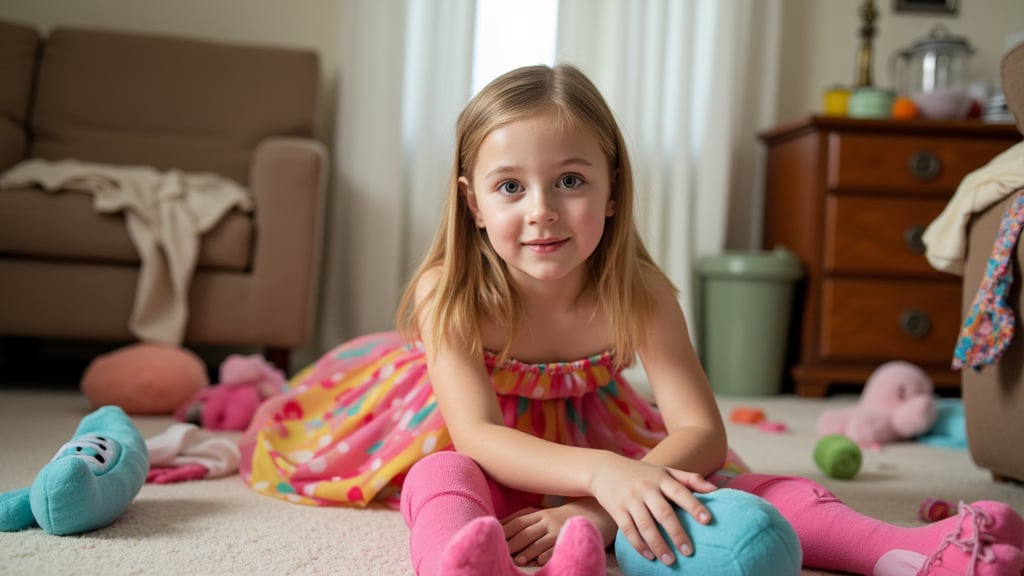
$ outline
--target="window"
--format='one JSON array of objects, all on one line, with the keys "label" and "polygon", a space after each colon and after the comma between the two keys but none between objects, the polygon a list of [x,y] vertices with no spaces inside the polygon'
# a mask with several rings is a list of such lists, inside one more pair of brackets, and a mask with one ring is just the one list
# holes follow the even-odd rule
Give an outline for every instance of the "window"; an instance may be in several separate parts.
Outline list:
[{"label": "window", "polygon": [[552,65],[555,59],[558,12],[558,0],[477,0],[472,79],[472,90],[474,95],[489,82],[507,71],[522,66],[536,64]]}]

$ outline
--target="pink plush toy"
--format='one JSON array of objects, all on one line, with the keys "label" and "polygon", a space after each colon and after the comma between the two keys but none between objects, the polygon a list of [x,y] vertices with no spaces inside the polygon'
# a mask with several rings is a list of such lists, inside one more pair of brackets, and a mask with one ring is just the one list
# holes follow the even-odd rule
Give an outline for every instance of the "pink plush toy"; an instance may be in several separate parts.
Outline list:
[{"label": "pink plush toy", "polygon": [[219,367],[219,382],[214,386],[200,392],[179,407],[175,414],[179,421],[193,423],[210,430],[229,430],[240,431],[247,428],[259,404],[266,398],[283,391],[287,383],[284,374],[258,355],[244,356],[232,353]]},{"label": "pink plush toy", "polygon": [[881,445],[890,442],[909,439],[927,432],[934,424],[937,418],[937,409],[932,381],[922,369],[908,362],[894,361],[879,366],[867,380],[858,403],[852,407],[825,410],[820,416],[818,422],[818,435],[843,434],[861,446]]}]

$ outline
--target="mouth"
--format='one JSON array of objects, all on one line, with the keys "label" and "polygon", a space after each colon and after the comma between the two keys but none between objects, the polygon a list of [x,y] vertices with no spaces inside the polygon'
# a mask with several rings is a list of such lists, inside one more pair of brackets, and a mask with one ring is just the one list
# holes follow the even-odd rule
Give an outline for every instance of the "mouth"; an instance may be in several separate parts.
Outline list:
[{"label": "mouth", "polygon": [[557,250],[568,242],[569,238],[547,238],[545,239],[538,239],[529,241],[522,243],[525,247],[535,253],[542,254],[550,253]]}]

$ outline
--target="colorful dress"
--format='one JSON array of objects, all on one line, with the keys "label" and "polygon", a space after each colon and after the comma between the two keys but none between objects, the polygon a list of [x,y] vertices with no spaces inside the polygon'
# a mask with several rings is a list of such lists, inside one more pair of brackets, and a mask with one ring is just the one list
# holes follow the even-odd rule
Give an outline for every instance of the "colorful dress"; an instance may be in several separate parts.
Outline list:
[{"label": "colorful dress", "polygon": [[[291,379],[290,390],[263,403],[241,441],[243,478],[255,491],[301,504],[365,506],[375,501],[397,507],[402,479],[415,462],[432,452],[454,449],[429,383],[424,347],[407,343],[395,332],[368,335],[340,345]],[[512,360],[497,365],[495,354],[485,353],[485,359],[506,425],[557,443],[610,450],[632,458],[641,458],[666,435],[660,414],[626,382],[608,353],[566,363],[528,364]],[[732,453],[720,476],[746,471],[742,463]]]}]

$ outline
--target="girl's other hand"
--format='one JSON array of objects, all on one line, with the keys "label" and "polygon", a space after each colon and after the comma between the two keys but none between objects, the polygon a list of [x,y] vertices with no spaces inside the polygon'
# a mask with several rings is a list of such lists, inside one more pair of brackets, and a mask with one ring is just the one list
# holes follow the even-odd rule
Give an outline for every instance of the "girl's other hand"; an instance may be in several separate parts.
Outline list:
[{"label": "girl's other hand", "polygon": [[[715,486],[696,473],[683,471],[609,454],[611,462],[598,467],[591,481],[592,494],[613,519],[625,537],[638,552],[650,560],[657,558],[667,566],[676,561],[672,546],[686,556],[693,554],[693,544],[674,511],[673,503],[684,510],[703,525],[711,521],[710,513],[693,494],[693,492],[707,493],[715,490]],[[659,525],[664,528],[672,543],[667,543],[659,530]]]},{"label": "girl's other hand", "polygon": [[606,547],[613,543],[617,528],[615,522],[601,506],[593,498],[581,498],[560,506],[544,509],[528,508],[520,511],[502,520],[507,542],[515,563],[520,566],[524,566],[533,561],[543,566],[551,559],[555,543],[564,524],[573,516],[584,516],[595,524],[602,536],[603,542]]}]

